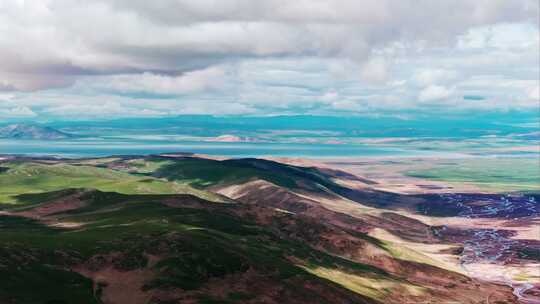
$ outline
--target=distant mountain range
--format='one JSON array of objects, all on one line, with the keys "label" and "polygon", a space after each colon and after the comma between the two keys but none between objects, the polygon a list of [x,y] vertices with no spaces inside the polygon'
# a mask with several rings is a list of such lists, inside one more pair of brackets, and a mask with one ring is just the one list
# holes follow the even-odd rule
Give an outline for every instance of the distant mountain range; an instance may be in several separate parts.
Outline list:
[{"label": "distant mountain range", "polygon": [[36,125],[24,124],[13,124],[0,128],[0,138],[23,139],[30,139],[49,140],[64,139],[73,137],[73,135],[57,130],[53,128]]}]

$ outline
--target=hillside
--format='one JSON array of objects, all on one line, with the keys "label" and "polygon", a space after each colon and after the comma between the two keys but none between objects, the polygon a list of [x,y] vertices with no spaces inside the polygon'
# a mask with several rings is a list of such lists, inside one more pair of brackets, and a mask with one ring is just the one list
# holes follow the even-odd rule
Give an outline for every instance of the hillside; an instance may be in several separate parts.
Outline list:
[{"label": "hillside", "polygon": [[[56,160],[21,158],[4,159],[0,164],[0,240],[4,244],[0,258],[0,274],[5,280],[0,289],[0,303],[174,303],[372,303],[441,302],[484,303],[488,295],[490,303],[517,303],[518,299],[508,285],[476,279],[460,267],[465,245],[477,231],[456,226],[439,225],[436,217],[445,217],[444,198],[418,195],[408,196],[369,189],[370,181],[342,172],[255,159],[226,160],[222,161],[184,156],[149,156],[70,160]],[[528,244],[513,243],[516,253],[534,253],[538,245],[530,239]],[[344,186],[344,179],[364,185],[360,187]],[[479,200],[469,197],[463,203],[474,205]],[[522,255],[521,262],[529,261],[534,257]],[[426,208],[426,203],[434,201],[434,208]],[[529,213],[517,216],[527,220]]]}]

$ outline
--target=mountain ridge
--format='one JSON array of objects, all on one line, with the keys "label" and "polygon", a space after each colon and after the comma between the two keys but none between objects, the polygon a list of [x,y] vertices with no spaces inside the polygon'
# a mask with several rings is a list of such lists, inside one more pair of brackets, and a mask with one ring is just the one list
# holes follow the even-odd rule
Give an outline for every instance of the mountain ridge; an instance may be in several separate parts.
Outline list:
[{"label": "mountain ridge", "polygon": [[[489,233],[504,243],[512,232],[487,231],[483,228],[464,228],[433,217],[425,220],[433,211],[417,210],[428,201],[438,206],[440,198],[385,193],[370,188],[369,183],[359,189],[341,185],[337,179],[367,181],[346,173],[252,158],[217,160],[186,156],[150,155],[85,159],[45,159],[18,157],[1,160],[0,185],[0,237],[8,246],[0,250],[0,274],[8,279],[10,286],[0,288],[0,299],[17,303],[42,303],[42,299],[61,300],[77,299],[73,303],[130,303],[189,303],[360,303],[373,304],[435,301],[439,302],[482,303],[486,294],[496,303],[518,303],[511,287],[475,278],[459,267],[459,258],[467,263],[473,249],[490,245],[477,237]],[[533,239],[513,243],[515,254],[526,253],[519,261],[532,261],[537,244]],[[478,194],[460,198],[476,213],[482,214],[478,202],[496,198]],[[32,281],[18,279],[20,271],[19,265]],[[29,295],[28,291],[37,286],[48,286]],[[48,280],[49,275],[58,276],[59,282]],[[437,206],[439,214],[447,209]],[[506,212],[494,216],[505,218]],[[85,289],[70,288],[77,284]],[[495,200],[489,206],[499,206]]]},{"label": "mountain ridge", "polygon": [[29,139],[48,140],[65,139],[72,138],[73,135],[50,127],[37,125],[33,124],[11,124],[4,127],[0,128],[0,138],[21,139]]}]

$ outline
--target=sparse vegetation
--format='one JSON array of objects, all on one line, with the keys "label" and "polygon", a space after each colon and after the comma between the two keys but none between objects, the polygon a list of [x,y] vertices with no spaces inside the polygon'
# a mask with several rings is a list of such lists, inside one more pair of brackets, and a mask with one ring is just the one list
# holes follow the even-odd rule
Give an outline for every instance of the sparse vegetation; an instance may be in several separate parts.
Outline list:
[{"label": "sparse vegetation", "polygon": [[[354,218],[334,215],[335,223],[310,215],[311,203],[289,196],[300,209],[283,203],[280,210],[258,201],[243,203],[209,192],[212,187],[234,185],[255,179],[263,179],[290,191],[305,191],[337,197],[338,192],[361,198],[375,199],[377,194],[347,193],[345,188],[334,183],[331,178],[315,169],[290,166],[268,161],[244,160],[219,161],[189,158],[179,159],[141,158],[111,158],[99,160],[41,162],[20,160],[3,163],[0,175],[0,243],[0,276],[10,281],[0,287],[0,302],[15,303],[96,303],[127,291],[109,276],[118,275],[135,278],[130,292],[158,297],[162,303],[173,303],[184,297],[203,303],[228,303],[259,302],[269,296],[279,302],[295,298],[295,303],[318,302],[384,303],[387,299],[426,298],[439,286],[423,279],[433,268],[452,279],[455,273],[436,267],[437,262],[420,253],[397,244],[382,240],[349,226]],[[383,211],[384,224],[400,228],[415,221]],[[452,282],[452,289],[464,289],[464,284]],[[333,211],[318,208],[317,212],[331,216]],[[409,271],[421,273],[418,277],[403,276]]]}]

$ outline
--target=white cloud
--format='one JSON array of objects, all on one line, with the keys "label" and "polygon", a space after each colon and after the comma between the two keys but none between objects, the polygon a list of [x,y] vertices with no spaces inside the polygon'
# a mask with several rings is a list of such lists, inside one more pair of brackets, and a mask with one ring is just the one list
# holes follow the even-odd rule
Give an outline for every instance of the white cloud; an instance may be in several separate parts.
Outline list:
[{"label": "white cloud", "polygon": [[109,116],[118,117],[124,117],[135,116],[142,117],[163,116],[168,113],[144,108],[140,109],[131,107],[127,105],[116,102],[106,102],[99,104],[75,104],[73,103],[50,107],[45,111],[49,115],[59,117],[64,117],[71,116],[78,119],[85,118],[101,118]]},{"label": "white cloud", "polygon": [[428,102],[446,99],[447,98],[451,96],[452,92],[452,91],[443,86],[432,85],[422,90],[419,95],[418,99],[422,102]]},{"label": "white cloud", "polygon": [[15,95],[11,93],[0,93],[0,101],[9,101],[13,99],[14,99]]},{"label": "white cloud", "polygon": [[6,108],[0,108],[0,118],[8,119],[21,118],[28,118],[37,116],[37,114],[27,107],[22,107],[18,106],[20,107]]},{"label": "white cloud", "polygon": [[436,84],[443,84],[453,80],[457,78],[457,72],[453,70],[437,69],[423,69],[415,72],[413,76],[413,80],[418,86],[425,87]]},{"label": "white cloud", "polygon": [[103,0],[89,1],[44,0],[40,1],[0,1],[0,90],[13,94],[8,109],[26,108],[39,115],[65,117],[86,115],[95,117],[154,116],[196,113],[284,113],[298,111],[370,110],[421,109],[429,107],[432,101],[449,107],[448,99],[460,100],[463,95],[489,95],[485,102],[454,103],[452,107],[485,107],[488,103],[492,109],[531,108],[538,93],[539,54],[538,5],[537,0],[476,0],[441,1],[331,0],[327,1],[247,0],[156,0]]},{"label": "white cloud", "polygon": [[381,57],[376,57],[378,58],[373,58],[367,61],[361,68],[360,76],[362,80],[366,81],[367,83],[376,84],[382,84],[387,81],[389,77],[388,72],[388,67],[385,59]]},{"label": "white cloud", "polygon": [[527,93],[527,97],[533,101],[539,102],[540,104],[540,87],[538,84],[537,86],[530,88]]},{"label": "white cloud", "polygon": [[336,101],[331,104],[332,108],[338,110],[349,111],[356,112],[360,112],[363,110],[361,106],[358,102],[350,100],[339,100],[341,101]]},{"label": "white cloud", "polygon": [[325,93],[324,95],[320,97],[320,101],[321,100],[325,102],[334,102],[340,99],[340,98],[339,94],[335,91],[334,90],[330,90],[330,91]]},{"label": "white cloud", "polygon": [[[515,1],[493,0],[474,1],[462,0],[449,3],[430,1],[421,2],[406,0],[397,2],[368,0],[336,0],[323,2],[272,0],[256,1],[244,0],[202,1],[184,1],[162,0],[158,2],[134,0],[88,1],[45,0],[41,1],[3,1],[0,5],[0,61],[4,74],[14,76],[13,86],[21,90],[32,90],[69,85],[77,75],[91,75],[97,73],[116,74],[130,72],[170,72],[179,73],[241,58],[279,56],[302,56],[309,55],[352,58],[361,61],[368,59],[375,50],[397,43],[410,44],[421,41],[436,45],[452,40],[472,27],[503,22],[537,22],[538,6],[527,0]],[[375,79],[381,79],[381,63],[374,63]],[[464,13],[448,14],[449,10]],[[27,83],[23,75],[30,75]]]},{"label": "white cloud", "polygon": [[489,48],[505,50],[514,49],[526,49],[537,45],[540,38],[537,34],[537,30],[533,24],[515,24],[504,23],[493,25],[471,28],[464,34],[459,36],[457,44],[458,49],[473,49],[480,50]]},{"label": "white cloud", "polygon": [[109,91],[121,93],[142,93],[165,94],[185,94],[198,92],[219,87],[222,83],[225,76],[225,71],[219,67],[210,67],[205,69],[187,72],[179,76],[174,76],[160,75],[148,72],[140,74],[127,74],[86,78],[79,82],[78,86],[82,88],[89,87],[98,90]]}]

